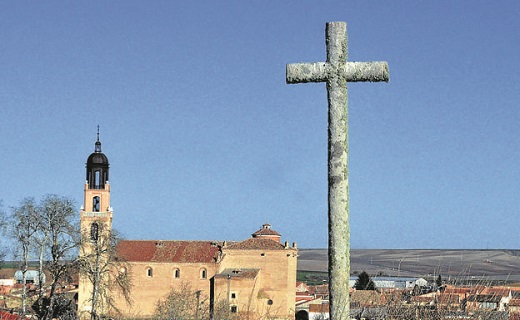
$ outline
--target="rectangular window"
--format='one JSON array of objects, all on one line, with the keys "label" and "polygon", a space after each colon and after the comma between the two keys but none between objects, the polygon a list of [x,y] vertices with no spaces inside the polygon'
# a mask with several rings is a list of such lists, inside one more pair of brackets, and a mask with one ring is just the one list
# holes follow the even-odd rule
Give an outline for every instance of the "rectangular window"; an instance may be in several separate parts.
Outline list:
[{"label": "rectangular window", "polygon": [[95,184],[95,189],[100,189],[100,173],[101,172],[97,171],[95,173],[95,181],[94,186]]},{"label": "rectangular window", "polygon": [[231,306],[231,312],[233,313],[237,313],[238,309],[237,306]]},{"label": "rectangular window", "polygon": [[236,293],[232,292],[231,295],[231,299],[236,299]]},{"label": "rectangular window", "polygon": [[100,198],[99,196],[95,196],[94,198],[93,196],[93,207],[92,211],[95,212],[100,212]]}]

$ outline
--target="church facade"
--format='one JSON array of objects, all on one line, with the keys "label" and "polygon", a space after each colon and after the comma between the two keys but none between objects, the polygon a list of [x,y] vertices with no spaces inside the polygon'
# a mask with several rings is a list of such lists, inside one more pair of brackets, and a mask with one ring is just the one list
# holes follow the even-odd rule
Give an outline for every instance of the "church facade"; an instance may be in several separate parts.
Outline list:
[{"label": "church facade", "polygon": [[[86,182],[84,186],[84,203],[80,211],[80,220],[82,236],[81,259],[87,267],[90,261],[96,261],[96,266],[89,266],[91,272],[80,272],[78,300],[78,312],[81,318],[90,318],[93,302],[97,307],[97,315],[115,315],[116,311],[125,317],[146,318],[154,315],[158,302],[163,301],[172,292],[194,293],[189,298],[197,301],[197,318],[208,317],[224,310],[228,318],[245,319],[294,319],[297,257],[298,251],[295,244],[280,243],[281,235],[266,224],[252,234],[251,238],[240,241],[127,240],[118,241],[115,252],[110,252],[112,226],[113,212],[110,202],[109,165],[108,159],[102,152],[98,134],[95,150],[87,159]],[[127,296],[113,284],[124,277],[129,280],[130,288]],[[118,267],[108,263],[114,254],[120,263]],[[110,283],[101,290],[93,290],[104,282]],[[103,273],[104,268],[110,272]]]}]

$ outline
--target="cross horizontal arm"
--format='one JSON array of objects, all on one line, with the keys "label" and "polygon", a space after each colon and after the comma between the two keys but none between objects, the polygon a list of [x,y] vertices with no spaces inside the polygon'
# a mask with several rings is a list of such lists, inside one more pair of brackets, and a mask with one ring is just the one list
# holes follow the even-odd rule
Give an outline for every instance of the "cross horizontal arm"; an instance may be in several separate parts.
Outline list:
[{"label": "cross horizontal arm", "polygon": [[380,81],[389,82],[389,72],[388,63],[384,61],[376,61],[372,62],[346,62],[345,70],[346,78],[346,82],[382,82]]},{"label": "cross horizontal arm", "polygon": [[[325,82],[332,78],[333,68],[331,68],[329,63],[321,62],[315,63],[304,63],[286,64],[286,83],[291,84],[313,82]],[[387,62],[375,61],[377,62],[346,62],[343,76],[344,75],[347,82],[382,82],[380,81],[389,82],[389,71]]]},{"label": "cross horizontal arm", "polygon": [[289,84],[299,83],[316,82],[325,82],[329,78],[327,68],[327,63],[323,62],[319,62],[315,63],[304,63],[286,64],[286,83]]}]

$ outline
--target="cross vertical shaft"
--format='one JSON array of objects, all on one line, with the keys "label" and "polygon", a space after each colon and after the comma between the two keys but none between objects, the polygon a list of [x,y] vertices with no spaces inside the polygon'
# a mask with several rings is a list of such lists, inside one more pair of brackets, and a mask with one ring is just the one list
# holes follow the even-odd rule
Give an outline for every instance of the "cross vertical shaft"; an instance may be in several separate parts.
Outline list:
[{"label": "cross vertical shaft", "polygon": [[329,236],[328,240],[330,320],[350,319],[349,302],[350,256],[349,200],[348,189],[348,115],[347,82],[370,81],[388,81],[388,66],[386,62],[347,62],[347,39],[345,22],[328,22],[326,26],[326,40],[327,62],[287,64],[286,75],[286,83],[326,82],[328,101],[328,222]]},{"label": "cross vertical shaft", "polygon": [[349,290],[350,268],[350,245],[349,212],[348,167],[348,127],[347,90],[345,74],[344,70],[347,56],[347,42],[345,28],[337,24],[327,24],[326,33],[327,62],[335,72],[330,75],[327,81],[327,92],[329,109],[328,114],[328,223],[329,236],[328,243],[329,279],[330,319],[349,319]]}]

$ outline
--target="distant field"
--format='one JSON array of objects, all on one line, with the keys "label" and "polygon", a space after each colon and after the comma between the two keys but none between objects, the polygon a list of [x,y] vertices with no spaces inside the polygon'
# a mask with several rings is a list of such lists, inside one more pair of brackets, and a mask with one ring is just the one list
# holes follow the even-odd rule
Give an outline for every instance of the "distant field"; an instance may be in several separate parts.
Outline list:
[{"label": "distant field", "polygon": [[[373,249],[369,250],[351,250],[351,273],[365,271],[372,275],[382,274],[389,276],[422,277],[440,275],[445,279],[452,278],[486,278],[491,280],[520,281],[520,250],[394,250]],[[298,271],[304,271],[327,272],[328,264],[327,249],[299,249]]]}]

